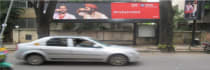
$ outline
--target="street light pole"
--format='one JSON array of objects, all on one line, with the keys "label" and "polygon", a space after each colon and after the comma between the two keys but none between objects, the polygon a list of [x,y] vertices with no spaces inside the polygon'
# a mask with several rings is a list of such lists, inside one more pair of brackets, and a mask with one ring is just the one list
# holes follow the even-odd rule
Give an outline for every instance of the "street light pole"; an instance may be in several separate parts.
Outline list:
[{"label": "street light pole", "polygon": [[190,51],[191,49],[191,47],[195,46],[195,40],[196,28],[196,20],[193,20],[192,29],[192,37],[191,44],[189,48]]},{"label": "street light pole", "polygon": [[5,29],[7,26],[7,22],[12,8],[14,0],[11,0],[8,10],[8,11],[5,18],[4,23],[3,22],[2,27],[0,35],[0,48],[3,47],[3,36]]},{"label": "street light pole", "polygon": [[20,29],[18,29],[18,43],[20,43]]},{"label": "street light pole", "polygon": [[20,29],[18,25],[15,26],[15,27],[18,31],[18,42],[16,43],[20,43]]},{"label": "street light pole", "polygon": [[134,28],[133,31],[133,45],[137,45],[136,41],[137,39],[136,40],[138,32],[137,29],[138,31],[138,27],[137,23],[133,23]]}]

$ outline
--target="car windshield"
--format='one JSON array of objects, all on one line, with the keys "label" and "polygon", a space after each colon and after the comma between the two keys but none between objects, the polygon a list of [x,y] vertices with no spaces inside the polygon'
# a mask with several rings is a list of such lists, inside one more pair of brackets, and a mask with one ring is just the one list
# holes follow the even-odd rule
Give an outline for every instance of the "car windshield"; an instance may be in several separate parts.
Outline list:
[{"label": "car windshield", "polygon": [[101,41],[97,40],[91,38],[92,40],[103,45],[108,46],[110,45],[108,44],[107,44]]},{"label": "car windshield", "polygon": [[43,38],[32,41],[35,42],[39,42],[46,39],[49,39],[51,37],[45,37]]}]

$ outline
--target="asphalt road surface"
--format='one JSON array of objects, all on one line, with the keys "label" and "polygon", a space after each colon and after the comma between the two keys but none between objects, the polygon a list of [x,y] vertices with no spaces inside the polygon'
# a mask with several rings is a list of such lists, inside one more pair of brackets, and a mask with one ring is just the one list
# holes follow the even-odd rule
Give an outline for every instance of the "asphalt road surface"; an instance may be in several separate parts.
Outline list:
[{"label": "asphalt road surface", "polygon": [[108,64],[104,63],[89,63],[71,62],[48,62],[43,65],[35,66],[27,65],[25,62],[17,60],[14,58],[14,54],[12,53],[10,53],[7,61],[13,64],[15,70],[210,70],[210,54],[198,53],[180,53],[172,54],[154,53],[141,53],[141,58],[138,60],[141,62],[129,64],[128,66],[112,66]]}]

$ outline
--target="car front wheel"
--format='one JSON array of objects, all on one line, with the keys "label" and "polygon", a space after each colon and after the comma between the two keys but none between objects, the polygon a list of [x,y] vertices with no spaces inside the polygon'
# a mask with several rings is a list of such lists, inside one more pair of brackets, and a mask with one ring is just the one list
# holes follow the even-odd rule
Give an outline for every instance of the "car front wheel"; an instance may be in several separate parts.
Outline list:
[{"label": "car front wheel", "polygon": [[115,66],[121,66],[129,64],[128,63],[128,58],[126,56],[122,55],[112,55],[109,59],[108,63]]},{"label": "car front wheel", "polygon": [[43,63],[44,61],[43,57],[39,55],[29,55],[26,60],[28,64],[35,65],[39,65]]}]

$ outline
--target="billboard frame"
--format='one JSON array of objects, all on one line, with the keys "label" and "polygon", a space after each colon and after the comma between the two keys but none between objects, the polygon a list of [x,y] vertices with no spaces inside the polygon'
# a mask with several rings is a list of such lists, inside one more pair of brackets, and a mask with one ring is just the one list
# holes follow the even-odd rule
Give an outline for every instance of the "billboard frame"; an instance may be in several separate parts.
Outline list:
[{"label": "billboard frame", "polygon": [[[202,7],[201,7],[204,2],[201,0],[197,0],[197,4],[196,8],[197,8],[195,16],[190,16],[192,17],[187,16],[186,12],[185,14],[187,3],[194,3],[193,2],[193,0],[185,0],[184,9],[184,19],[187,20],[200,20],[201,18]],[[193,5],[194,4],[192,4],[192,5]],[[192,13],[191,12],[191,14],[192,14]]]},{"label": "billboard frame", "polygon": [[[160,19],[90,19],[86,20],[82,19],[70,20],[57,20],[53,19],[52,22],[61,23],[139,23],[154,22],[159,22]],[[88,2],[84,1],[62,1],[58,3],[64,3],[68,2],[75,3],[160,3],[158,2],[137,2],[123,1],[119,2],[115,1],[99,1],[101,2],[97,1],[86,1]]]}]

